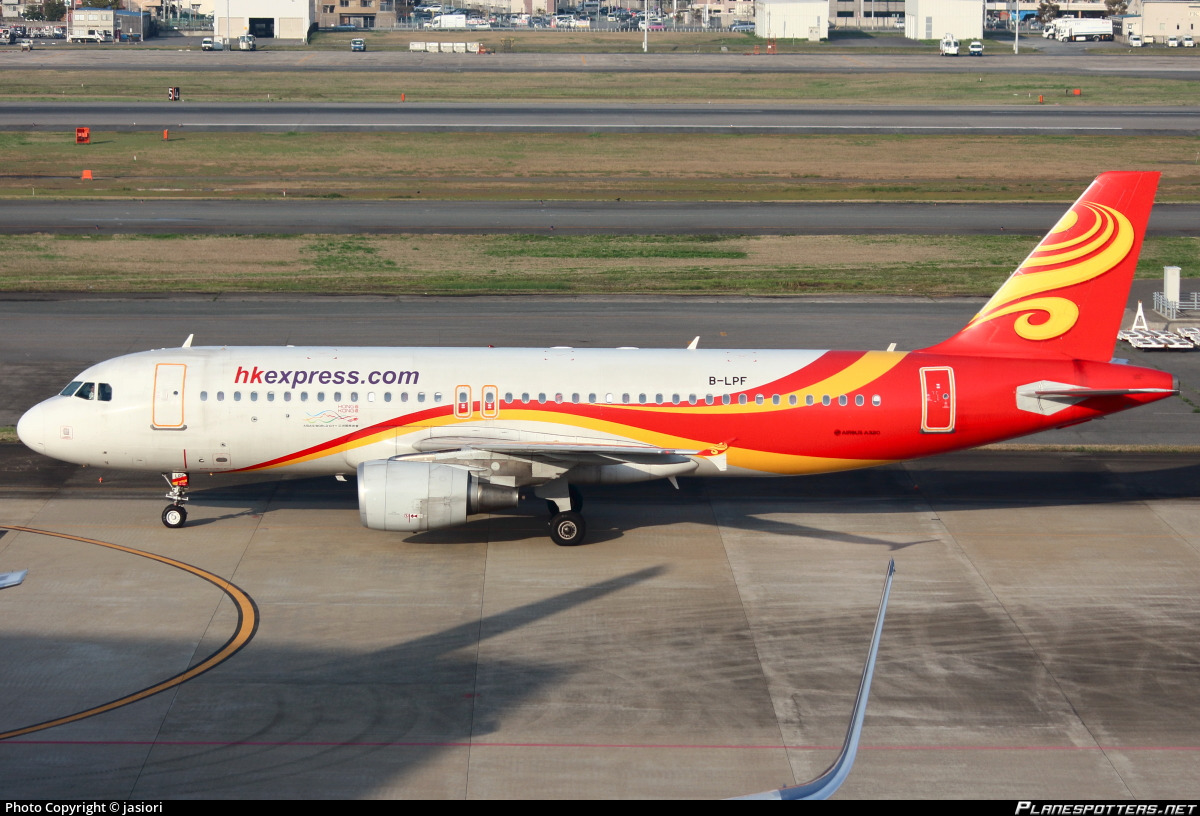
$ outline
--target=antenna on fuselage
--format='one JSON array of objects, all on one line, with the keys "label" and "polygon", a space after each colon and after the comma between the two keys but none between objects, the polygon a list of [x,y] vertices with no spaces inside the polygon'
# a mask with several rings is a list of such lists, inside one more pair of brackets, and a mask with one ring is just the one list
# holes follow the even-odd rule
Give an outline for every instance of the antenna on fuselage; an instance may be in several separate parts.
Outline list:
[{"label": "antenna on fuselage", "polygon": [[188,335],[188,336],[182,345],[182,348],[191,348],[192,341],[194,337],[194,333]]}]

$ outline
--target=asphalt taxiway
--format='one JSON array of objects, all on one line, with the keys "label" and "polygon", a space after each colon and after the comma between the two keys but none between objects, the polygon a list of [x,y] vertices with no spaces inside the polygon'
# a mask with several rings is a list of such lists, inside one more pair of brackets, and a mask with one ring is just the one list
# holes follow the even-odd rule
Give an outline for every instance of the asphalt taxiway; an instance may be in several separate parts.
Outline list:
[{"label": "asphalt taxiway", "polygon": [[[839,797],[1194,798],[1200,795],[1200,638],[1200,460],[1195,453],[976,451],[861,472],[778,480],[699,480],[589,489],[585,495],[591,543],[573,550],[551,544],[539,505],[473,519],[464,527],[406,537],[360,527],[353,483],[196,478],[188,527],[168,531],[159,521],[165,487],[158,476],[56,464],[16,444],[0,444],[0,570],[29,569],[24,585],[0,591],[0,795],[5,798],[722,797],[763,790],[816,776],[835,755],[848,719],[888,557],[898,571],[858,760]],[[697,332],[707,346],[920,346],[958,329],[979,305],[972,301],[880,300],[374,299],[99,299],[0,300],[0,373],[22,405],[53,391],[89,362],[135,349],[179,343],[191,331],[204,343],[364,343],[683,345]],[[1198,437],[1191,406],[1177,399],[1056,433],[1060,441],[1192,445]],[[1128,352],[1139,361],[1177,371],[1188,388],[1200,382],[1190,355]]]},{"label": "asphalt taxiway", "polygon": [[[816,776],[835,754],[849,715],[887,559],[896,558],[897,574],[859,756],[840,798],[1195,798],[1200,795],[1200,691],[1197,686],[1200,567],[1200,466],[1194,456],[976,452],[853,474],[765,481],[699,480],[591,490],[585,495],[593,543],[573,550],[552,546],[540,516],[479,516],[462,528],[404,538],[359,527],[353,486],[324,479],[232,485],[200,479],[188,528],[172,532],[159,524],[158,478],[32,462],[33,453],[0,444],[0,566],[29,569],[24,585],[0,592],[1,736],[59,718],[71,721],[0,740],[3,798],[721,797],[763,790]],[[244,647],[195,678],[170,682],[229,645],[252,613],[254,632]],[[200,571],[226,578],[249,599],[248,613]],[[161,684],[166,690],[89,716]],[[181,561],[190,571],[138,551]]]},{"label": "asphalt taxiway", "polygon": [[573,133],[760,134],[1061,135],[1193,135],[1200,130],[1200,112],[1189,106],[1103,106],[1071,107],[1035,104],[1037,92],[1032,91],[1028,106],[927,105],[729,104],[506,102],[385,103],[279,102],[268,104],[233,101],[192,103],[148,102],[13,102],[0,109],[0,131],[70,131],[84,122],[97,132],[142,132],[169,129],[177,138],[190,132],[242,132]]}]

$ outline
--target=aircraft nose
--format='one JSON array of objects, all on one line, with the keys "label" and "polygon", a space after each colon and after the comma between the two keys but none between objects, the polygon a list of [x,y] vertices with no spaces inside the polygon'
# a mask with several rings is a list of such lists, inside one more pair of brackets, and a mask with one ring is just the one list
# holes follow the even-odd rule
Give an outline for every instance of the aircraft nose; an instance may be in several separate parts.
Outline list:
[{"label": "aircraft nose", "polygon": [[40,406],[35,406],[27,411],[19,420],[16,429],[19,439],[28,447],[40,453],[45,453],[45,436],[44,432],[45,420],[44,412]]}]

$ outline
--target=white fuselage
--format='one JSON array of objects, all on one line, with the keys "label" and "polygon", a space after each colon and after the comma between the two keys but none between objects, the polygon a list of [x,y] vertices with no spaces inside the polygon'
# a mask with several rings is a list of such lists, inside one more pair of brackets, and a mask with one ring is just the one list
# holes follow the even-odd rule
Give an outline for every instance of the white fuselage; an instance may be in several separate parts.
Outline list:
[{"label": "white fuselage", "polygon": [[[19,433],[41,452],[64,461],[157,471],[275,469],[295,474],[351,474],[359,463],[430,449],[428,440],[442,434],[482,433],[512,441],[618,443],[631,441],[616,424],[603,421],[604,411],[618,412],[630,406],[720,406],[723,395],[749,391],[797,371],[823,355],[820,351],[580,349],[249,347],[167,348],[132,354],[97,364],[78,375],[77,381],[110,386],[110,400],[97,399],[99,387],[87,398],[60,395],[46,400],[22,418]],[[554,412],[525,410],[555,405],[595,405],[594,419],[583,426],[544,420]],[[660,440],[685,448],[722,440]]]}]

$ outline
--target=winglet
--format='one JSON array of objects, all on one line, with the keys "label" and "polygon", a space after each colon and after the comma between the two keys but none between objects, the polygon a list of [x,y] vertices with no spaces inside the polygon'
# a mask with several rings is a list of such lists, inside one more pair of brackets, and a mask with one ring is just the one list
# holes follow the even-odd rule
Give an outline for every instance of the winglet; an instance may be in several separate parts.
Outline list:
[{"label": "winglet", "polygon": [[0,589],[16,586],[22,583],[27,574],[27,570],[22,570],[13,572],[0,573]]},{"label": "winglet", "polygon": [[888,601],[895,568],[893,558],[889,563],[885,576],[885,580],[869,651],[862,675],[849,727],[840,753],[828,769],[813,780],[802,784],[735,798],[746,799],[813,800],[828,798],[838,789],[851,770],[857,751],[866,709]]}]

